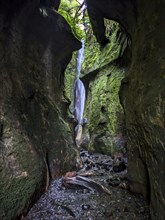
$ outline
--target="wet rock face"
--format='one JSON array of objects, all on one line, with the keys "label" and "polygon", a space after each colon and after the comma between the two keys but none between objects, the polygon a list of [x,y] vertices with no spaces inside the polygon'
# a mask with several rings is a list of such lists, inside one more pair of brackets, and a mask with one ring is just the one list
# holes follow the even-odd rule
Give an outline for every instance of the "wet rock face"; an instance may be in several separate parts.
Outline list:
[{"label": "wet rock face", "polygon": [[[89,80],[89,86],[87,90],[87,97],[85,114],[88,119],[88,124],[84,128],[82,145],[81,146],[92,151],[112,155],[116,152],[121,152],[125,153],[126,149],[126,138],[124,124],[124,115],[122,107],[120,104],[119,97],[118,95],[121,82],[124,76],[126,70],[121,68],[115,63],[111,62],[110,64],[99,69],[96,76],[91,80]],[[87,85],[87,79],[86,75],[82,78]],[[92,72],[88,74],[88,77],[94,73]]]},{"label": "wet rock face", "polygon": [[37,198],[45,189],[48,182],[49,168],[52,178],[59,175],[75,165],[75,157],[76,153],[70,130],[64,120],[66,113],[67,103],[63,97],[63,72],[71,57],[72,51],[80,48],[81,44],[74,37],[66,21],[54,10],[40,5],[40,1],[25,1],[21,2],[16,0],[11,3],[5,0],[0,2],[0,107],[0,201],[0,219],[8,219],[17,218],[23,213],[24,207],[28,208],[31,201]]},{"label": "wet rock face", "polygon": [[[151,205],[151,209],[152,219],[165,219],[165,205],[164,201],[165,197],[165,188],[164,183],[165,175],[163,171],[162,171],[165,166],[165,117],[165,79],[163,74],[165,69],[165,65],[161,62],[165,59],[164,46],[164,39],[163,35],[165,34],[163,26],[163,21],[165,18],[163,11],[165,10],[165,5],[163,1],[155,2],[153,0],[151,9],[144,5],[142,9],[138,8],[139,17],[137,25],[138,31],[133,34],[133,45],[135,45],[133,51],[133,58],[128,77],[129,77],[129,81],[122,89],[122,100],[126,114],[126,124],[129,138],[128,142],[129,150],[129,167],[128,169],[131,186],[133,191],[139,191],[146,195],[150,201]],[[159,10],[155,10],[156,7]]]},{"label": "wet rock face", "polygon": [[92,25],[93,31],[96,37],[98,42],[103,46],[110,42],[108,40],[105,36],[105,31],[104,18],[114,20],[120,23],[127,31],[130,34],[133,27],[132,24],[135,20],[136,14],[136,10],[135,1],[131,0],[126,0],[123,4],[123,0],[118,0],[117,2],[114,0],[101,0],[103,1],[95,0],[86,0],[87,8],[90,19]]},{"label": "wet rock face", "polygon": [[[152,219],[165,219],[165,205],[164,201],[165,197],[165,188],[164,183],[165,175],[163,169],[165,166],[165,134],[165,79],[164,72],[165,68],[164,63],[165,56],[164,49],[164,34],[165,29],[163,28],[165,17],[164,11],[165,9],[165,4],[163,0],[157,1],[144,2],[141,0],[137,0],[135,9],[137,15],[136,16],[136,21],[133,26],[126,14],[123,15],[128,24],[128,30],[126,26],[127,31],[131,34],[132,42],[132,59],[129,71],[125,80],[123,80],[120,92],[121,100],[124,107],[126,118],[126,123],[128,138],[128,151],[129,155],[128,176],[132,191],[141,193],[147,197],[151,205],[151,213]],[[104,16],[109,13],[109,18],[111,18],[111,11],[107,12],[103,6],[96,12]],[[100,31],[102,38],[103,36],[102,28],[93,25],[95,32]],[[96,7],[98,3],[88,0],[87,3],[90,2],[91,6]],[[114,10],[114,15],[117,14],[117,10]],[[123,20],[119,19],[122,25]]]}]

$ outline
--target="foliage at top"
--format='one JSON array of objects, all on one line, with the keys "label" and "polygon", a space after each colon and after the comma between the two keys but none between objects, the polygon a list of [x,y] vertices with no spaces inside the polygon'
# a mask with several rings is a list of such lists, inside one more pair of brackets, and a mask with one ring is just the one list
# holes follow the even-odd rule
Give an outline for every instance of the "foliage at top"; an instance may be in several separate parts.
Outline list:
[{"label": "foliage at top", "polygon": [[78,39],[80,40],[83,38],[85,38],[84,25],[85,20],[87,19],[89,20],[85,14],[85,5],[82,3],[76,0],[61,0],[60,6],[58,10],[58,11],[67,21],[71,27],[73,32]]},{"label": "foliage at top", "polygon": [[[100,46],[96,40],[95,36],[93,34],[92,28],[89,19],[86,8],[86,6],[82,0],[61,0],[61,2],[60,7],[58,11],[61,15],[65,17],[72,29],[75,35],[79,40],[84,39],[85,41],[85,45],[84,62],[82,66],[82,70],[81,73],[84,74],[88,73],[103,66],[107,64],[118,56],[119,52],[119,45],[116,41],[116,35],[118,28],[119,30],[119,26],[116,22],[108,20],[105,19],[106,33],[107,38],[109,38],[110,42],[110,43],[106,45],[106,47],[101,49],[100,51]],[[72,66],[76,65],[75,60],[75,56],[77,55],[74,55],[73,60],[74,63],[69,68],[75,68]]]},{"label": "foliage at top", "polygon": [[[105,19],[106,33],[106,37],[109,39],[110,43],[105,46],[106,47],[101,49],[99,43],[97,42],[93,32],[87,12],[85,4],[83,4],[81,0],[62,0],[58,11],[67,21],[71,27],[74,34],[79,40],[84,39],[85,43],[84,60],[81,71],[81,76],[89,73],[96,69],[100,68],[111,62],[113,60],[117,58],[119,53],[119,45],[116,41],[116,34],[119,28],[119,26],[116,22]],[[77,52],[74,52],[71,61],[68,66],[65,72],[65,92],[67,97],[72,101],[74,79],[76,78],[76,62]]]}]

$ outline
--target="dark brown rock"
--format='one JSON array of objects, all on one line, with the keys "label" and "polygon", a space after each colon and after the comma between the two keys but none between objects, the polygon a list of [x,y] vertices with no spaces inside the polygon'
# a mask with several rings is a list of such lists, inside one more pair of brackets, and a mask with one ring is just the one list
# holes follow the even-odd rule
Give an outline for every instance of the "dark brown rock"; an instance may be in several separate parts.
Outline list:
[{"label": "dark brown rock", "polygon": [[151,215],[152,219],[165,219],[165,187],[164,183],[165,175],[163,170],[165,166],[165,94],[165,77],[164,73],[165,69],[164,62],[165,58],[164,43],[165,30],[164,26],[165,14],[165,3],[163,0],[155,1],[145,1],[140,0],[134,1],[117,1],[105,0],[106,5],[101,1],[87,0],[88,11],[94,32],[99,43],[102,44],[105,38],[105,28],[103,22],[103,18],[113,19],[119,22],[131,36],[132,42],[132,58],[129,70],[125,82],[124,79],[121,86],[120,95],[121,101],[124,107],[126,119],[126,124],[128,139],[128,155],[129,153],[128,174],[131,191],[141,193],[146,197],[147,197],[151,205]]},{"label": "dark brown rock", "polygon": [[131,33],[133,26],[134,21],[135,23],[136,17],[136,8],[135,1],[133,0],[127,0],[123,2],[123,0],[118,0],[117,2],[114,0],[104,0],[100,1],[90,0],[86,0],[87,8],[93,30],[98,42],[103,46],[105,46],[108,41],[105,36],[105,31],[104,18],[114,20],[120,23],[123,27],[129,33]]},{"label": "dark brown rock", "polygon": [[70,28],[65,20],[57,12],[46,7],[40,7],[40,1],[8,1],[5,0],[0,2],[0,68],[0,126],[0,163],[0,218],[5,220],[19,218],[25,214],[33,201],[38,199],[42,192],[46,190],[49,180],[49,173],[53,178],[59,175],[74,167],[76,163],[76,157],[77,153],[72,138],[71,132],[64,119],[66,116],[66,103],[63,96],[63,72],[72,55],[72,51],[80,48],[81,44],[73,35]]}]

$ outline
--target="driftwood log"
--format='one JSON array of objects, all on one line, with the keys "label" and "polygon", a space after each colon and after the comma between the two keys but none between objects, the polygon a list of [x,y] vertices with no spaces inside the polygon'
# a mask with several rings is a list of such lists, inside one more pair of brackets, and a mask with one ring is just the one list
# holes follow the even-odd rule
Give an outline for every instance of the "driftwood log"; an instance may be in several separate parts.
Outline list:
[{"label": "driftwood log", "polygon": [[95,182],[95,181],[85,177],[81,176],[74,176],[72,177],[64,177],[63,180],[63,185],[66,187],[71,188],[76,187],[80,187],[88,189],[92,191],[94,191],[94,190],[100,193],[105,193],[109,195],[111,195],[111,192],[105,187],[99,183]]}]

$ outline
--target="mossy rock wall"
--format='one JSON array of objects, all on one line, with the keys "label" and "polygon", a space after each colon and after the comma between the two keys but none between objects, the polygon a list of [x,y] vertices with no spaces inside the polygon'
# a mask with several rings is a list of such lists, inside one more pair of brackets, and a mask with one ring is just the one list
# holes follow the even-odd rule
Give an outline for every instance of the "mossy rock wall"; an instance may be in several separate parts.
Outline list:
[{"label": "mossy rock wall", "polygon": [[88,124],[85,129],[85,133],[88,133],[90,138],[89,145],[89,150],[91,150],[102,153],[112,154],[116,151],[123,151],[125,143],[124,118],[124,113],[119,101],[119,90],[122,78],[123,78],[126,70],[119,68],[119,66],[114,63],[111,63],[100,69],[95,77],[89,84],[87,100],[86,105],[85,115],[88,119]]},{"label": "mossy rock wall", "polygon": [[74,37],[70,28],[66,21],[55,10],[40,6],[38,1],[8,1],[5,0],[0,2],[0,71],[0,181],[0,219],[5,220],[18,219],[22,219],[34,201],[46,190],[49,180],[49,174],[54,178],[75,167],[77,153],[70,129],[65,120],[68,103],[63,95],[64,71],[66,66],[71,59],[72,51],[79,49],[81,45],[78,40]]},{"label": "mossy rock wall", "polygon": [[132,56],[132,61],[130,69],[127,76],[127,81],[122,83],[121,92],[122,101],[126,115],[126,124],[128,136],[128,153],[129,158],[128,169],[128,178],[130,182],[130,187],[132,191],[142,193],[149,200],[151,208],[151,217],[153,220],[158,219],[163,220],[165,217],[165,175],[163,167],[165,167],[165,76],[165,62],[165,49],[164,45],[165,35],[164,23],[165,17],[165,1],[151,1],[149,8],[147,2],[144,3],[142,0],[138,0],[138,18],[135,30],[132,34],[133,47]]},{"label": "mossy rock wall", "polygon": [[128,177],[130,188],[133,192],[142,193],[149,201],[151,208],[151,219],[155,220],[158,219],[162,220],[165,219],[165,186],[164,182],[165,176],[163,169],[165,166],[165,96],[165,76],[164,78],[165,67],[164,63],[165,57],[165,49],[164,42],[165,30],[164,26],[165,14],[165,1],[163,0],[153,1],[155,0],[145,1],[140,0],[134,1],[125,0],[123,5],[123,1],[118,1],[118,5],[114,0],[95,0],[87,1],[88,6],[91,6],[91,18],[96,22],[93,22],[93,28],[100,37],[104,38],[104,34],[102,30],[102,22],[98,19],[102,16],[108,17],[110,19],[116,20],[125,27],[126,31],[130,34],[132,42],[132,56],[130,68],[125,79],[122,82],[120,93],[121,101],[124,108],[126,119],[126,125],[128,140],[127,144],[128,152]]}]

